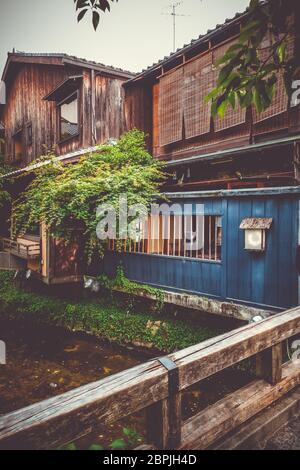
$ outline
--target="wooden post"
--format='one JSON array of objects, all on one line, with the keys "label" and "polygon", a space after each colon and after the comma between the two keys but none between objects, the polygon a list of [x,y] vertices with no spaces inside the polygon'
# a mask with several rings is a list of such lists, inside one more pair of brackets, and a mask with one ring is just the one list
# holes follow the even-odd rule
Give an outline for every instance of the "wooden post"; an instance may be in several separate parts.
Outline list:
[{"label": "wooden post", "polygon": [[182,426],[181,411],[181,393],[179,392],[169,398],[156,403],[153,405],[147,408],[146,412],[147,428],[147,442],[154,444],[155,448],[162,449],[175,450],[181,445],[181,430]]},{"label": "wooden post", "polygon": [[177,393],[170,396],[169,401],[169,434],[168,447],[170,450],[174,450],[181,446],[181,441],[182,417],[181,408],[182,410],[181,399],[181,392],[177,392]]},{"label": "wooden post", "polygon": [[181,444],[182,415],[181,394],[179,390],[179,373],[176,364],[168,357],[158,359],[168,371],[169,383],[169,395],[165,400],[154,404],[147,411],[147,430],[149,442],[162,449],[176,450]]},{"label": "wooden post", "polygon": [[274,385],[282,380],[282,342],[272,347],[263,351],[256,356],[256,372],[257,376],[264,379],[268,382]]},{"label": "wooden post", "polygon": [[168,445],[169,427],[168,399],[165,399],[154,404],[146,409],[146,418],[147,438],[147,442],[152,443],[158,449],[167,449]]}]

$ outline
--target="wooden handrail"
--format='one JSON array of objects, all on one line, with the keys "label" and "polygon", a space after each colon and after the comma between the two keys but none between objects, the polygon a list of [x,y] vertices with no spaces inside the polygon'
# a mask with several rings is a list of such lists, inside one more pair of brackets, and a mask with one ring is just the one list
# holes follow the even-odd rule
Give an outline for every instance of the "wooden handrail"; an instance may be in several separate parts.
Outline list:
[{"label": "wooden handrail", "polygon": [[40,254],[40,242],[30,241],[30,244],[26,244],[23,242],[10,239],[4,237],[0,237],[3,245],[3,249],[6,250],[10,251],[14,254],[16,254],[19,256],[27,258],[27,259],[34,258],[38,257]]},{"label": "wooden handrail", "polygon": [[[149,438],[157,447],[168,448],[172,433],[172,442],[178,442],[176,448],[192,448],[196,445],[205,448],[226,433],[268,406],[300,383],[300,368],[291,363],[282,366],[281,343],[300,332],[300,307],[291,310],[277,314],[258,323],[251,324],[167,356],[177,367],[179,378],[178,388],[170,397],[169,379],[168,370],[157,360],[153,360],[94,383],[88,384],[63,394],[0,417],[0,448],[37,448],[41,449],[56,448],[87,434],[101,425],[113,422],[147,408],[148,421],[147,425]],[[252,356],[256,356],[259,365],[255,381],[220,401],[184,423],[181,417],[181,393],[188,387]],[[256,388],[260,392],[254,397],[253,392]],[[199,421],[206,423],[204,427],[199,426]],[[230,412],[235,419],[230,420]],[[170,430],[169,422],[173,423]]]}]

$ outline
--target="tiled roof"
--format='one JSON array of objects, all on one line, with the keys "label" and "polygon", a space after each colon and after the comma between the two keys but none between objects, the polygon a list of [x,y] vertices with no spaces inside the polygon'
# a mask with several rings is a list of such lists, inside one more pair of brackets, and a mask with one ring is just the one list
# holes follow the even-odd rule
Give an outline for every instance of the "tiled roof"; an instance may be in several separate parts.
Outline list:
[{"label": "tiled roof", "polygon": [[[209,29],[205,34],[201,35],[196,39],[192,40],[190,43],[186,44],[182,47],[177,49],[175,52],[171,53],[167,56],[143,70],[129,81],[130,82],[135,80],[146,76],[152,72],[157,68],[170,62],[180,55],[184,52],[185,53],[198,46],[202,43],[222,32],[240,19],[248,14],[249,8],[247,8],[244,12],[236,13],[234,17],[226,19],[223,24],[217,24],[214,29]],[[264,0],[260,3],[266,3]]]},{"label": "tiled roof", "polygon": [[133,78],[136,74],[121,68],[115,67],[110,65],[106,65],[95,61],[91,61],[84,58],[80,58],[75,56],[64,53],[31,53],[19,51],[15,51],[8,54],[8,62],[10,58],[17,57],[47,58],[57,58],[62,60],[62,62],[71,62],[82,66],[95,67],[95,69],[100,69],[104,72],[109,74],[116,75],[124,76],[124,78]]}]

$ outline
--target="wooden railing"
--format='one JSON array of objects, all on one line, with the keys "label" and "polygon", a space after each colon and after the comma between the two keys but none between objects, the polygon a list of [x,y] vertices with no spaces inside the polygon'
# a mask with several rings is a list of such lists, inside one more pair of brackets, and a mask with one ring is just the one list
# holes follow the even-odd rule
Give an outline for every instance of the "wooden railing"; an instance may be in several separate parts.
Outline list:
[{"label": "wooden railing", "polygon": [[[0,417],[0,449],[13,448],[50,449],[59,447],[84,435],[97,431],[97,427],[112,423],[146,408],[147,414],[147,442],[155,448],[170,449],[205,449],[286,394],[300,383],[300,365],[295,362],[283,363],[282,346],[285,341],[300,332],[300,307],[281,313],[255,324],[251,324],[165,357],[161,360],[155,359],[97,382],[86,385],[63,394]],[[222,399],[186,421],[182,420],[181,395],[187,388],[205,379],[250,357],[255,357],[257,365],[257,377],[247,385]]]},{"label": "wooden railing", "polygon": [[40,242],[28,239],[20,240],[15,241],[15,240],[5,238],[1,237],[0,241],[2,246],[3,251],[8,252],[23,259],[27,259],[27,260],[39,258],[41,253],[40,246]]}]

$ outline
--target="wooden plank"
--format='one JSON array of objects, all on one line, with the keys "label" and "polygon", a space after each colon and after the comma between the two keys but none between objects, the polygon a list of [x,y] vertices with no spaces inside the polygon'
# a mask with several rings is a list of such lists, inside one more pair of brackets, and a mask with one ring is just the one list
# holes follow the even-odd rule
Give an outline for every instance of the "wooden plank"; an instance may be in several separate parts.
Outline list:
[{"label": "wooden plank", "polygon": [[35,449],[54,449],[96,430],[97,426],[112,422],[136,412],[168,396],[168,374],[164,367],[154,360],[99,381],[78,388],[61,395],[30,406],[4,416],[0,417],[0,449],[16,448]]},{"label": "wooden plank", "polygon": [[216,443],[212,446],[212,450],[246,450],[261,449],[267,439],[300,413],[300,387],[298,386],[292,391],[258,414],[233,431],[227,436]]},{"label": "wooden plank", "polygon": [[168,401],[169,400],[165,399],[155,403],[146,409],[146,422],[147,438],[147,442],[153,443],[154,446],[159,449],[166,449],[168,446],[170,425],[169,427],[169,410]]},{"label": "wooden plank", "polygon": [[171,356],[172,360],[176,363],[179,369],[180,391],[212,375],[277,344],[294,335],[300,333],[300,307],[281,313],[266,319],[257,324],[250,324],[243,328],[236,330],[222,337],[217,337],[182,351],[176,353]]},{"label": "wooden plank", "polygon": [[211,406],[194,417],[185,422],[182,431],[182,449],[205,449],[234,429],[267,407],[287,393],[300,383],[300,370],[297,364],[289,363],[284,366],[283,371],[283,380],[275,385],[269,384],[262,380],[257,380]]},{"label": "wooden plank", "polygon": [[182,403],[181,398],[182,396],[180,392],[174,394],[169,397],[169,419],[170,427],[169,432],[168,447],[170,450],[178,448],[181,444],[182,422]]},{"label": "wooden plank", "polygon": [[258,377],[262,378],[270,383],[274,385],[279,382],[282,378],[282,343],[280,343],[260,353],[256,357],[256,373]]}]

